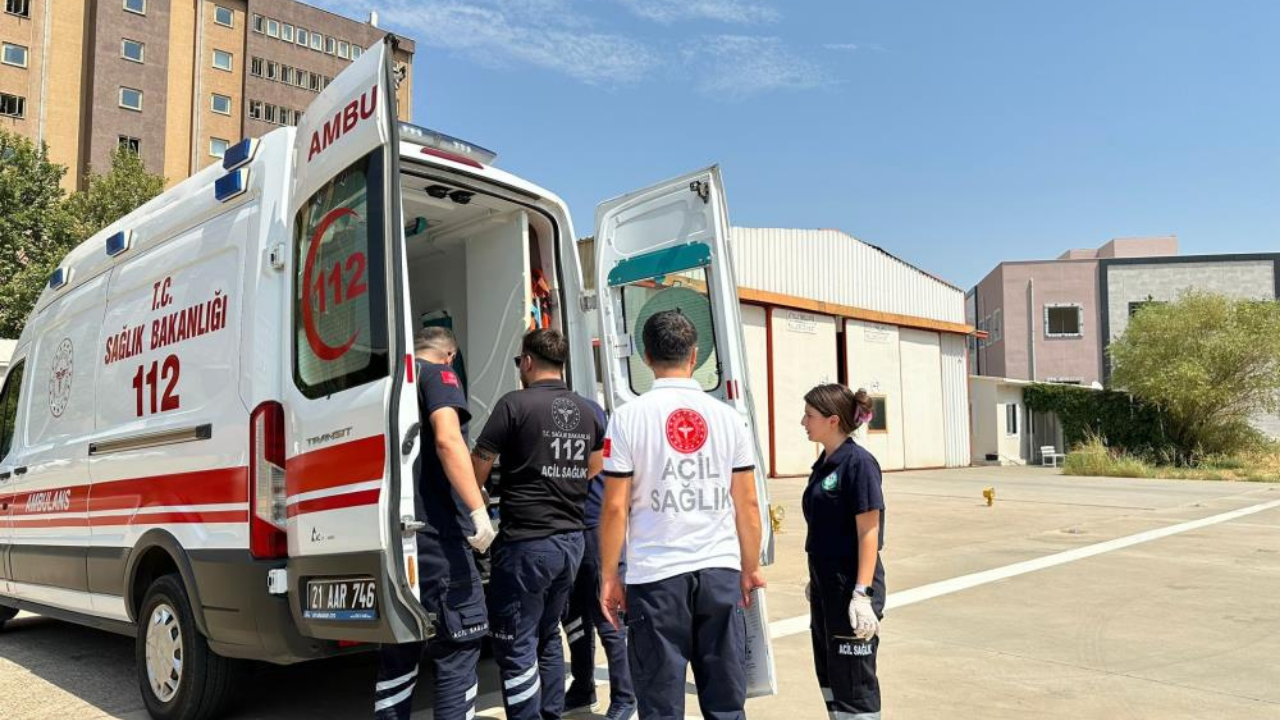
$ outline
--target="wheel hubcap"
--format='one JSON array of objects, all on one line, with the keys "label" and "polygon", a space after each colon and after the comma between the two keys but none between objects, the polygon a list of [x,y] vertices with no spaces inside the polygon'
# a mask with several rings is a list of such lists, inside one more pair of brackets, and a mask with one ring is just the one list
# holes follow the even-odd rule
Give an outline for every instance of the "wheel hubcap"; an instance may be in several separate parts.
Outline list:
[{"label": "wheel hubcap", "polygon": [[181,628],[175,613],[168,604],[162,603],[154,608],[146,627],[146,662],[148,678],[153,693],[162,702],[168,702],[177,694],[181,680],[184,660]]}]

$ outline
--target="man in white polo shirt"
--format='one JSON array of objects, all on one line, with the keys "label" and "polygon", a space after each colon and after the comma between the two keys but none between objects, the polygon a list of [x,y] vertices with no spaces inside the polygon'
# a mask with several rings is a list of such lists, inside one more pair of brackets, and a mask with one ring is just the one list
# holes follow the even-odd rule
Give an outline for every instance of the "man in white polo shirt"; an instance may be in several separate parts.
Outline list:
[{"label": "man in white polo shirt", "polygon": [[[601,530],[601,604],[606,617],[616,626],[625,611],[631,669],[641,716],[644,720],[684,720],[685,669],[692,663],[703,717],[712,720],[745,720],[746,674],[744,607],[750,604],[750,591],[766,584],[759,566],[761,527],[754,477],[754,452],[746,421],[731,407],[706,395],[692,375],[697,362],[697,330],[678,310],[658,312],[645,323],[642,333],[644,356],[656,378],[651,391],[615,411],[604,442],[606,487]],[[617,570],[624,542],[627,550],[625,592]]]}]

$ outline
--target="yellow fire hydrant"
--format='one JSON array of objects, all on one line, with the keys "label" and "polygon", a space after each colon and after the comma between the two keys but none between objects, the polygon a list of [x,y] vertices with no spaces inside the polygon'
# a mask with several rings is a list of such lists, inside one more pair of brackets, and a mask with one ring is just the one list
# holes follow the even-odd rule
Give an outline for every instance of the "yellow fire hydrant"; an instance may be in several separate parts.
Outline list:
[{"label": "yellow fire hydrant", "polygon": [[994,487],[986,487],[982,492],[982,496],[986,499],[988,507],[992,506],[994,502],[995,498],[995,491]]}]

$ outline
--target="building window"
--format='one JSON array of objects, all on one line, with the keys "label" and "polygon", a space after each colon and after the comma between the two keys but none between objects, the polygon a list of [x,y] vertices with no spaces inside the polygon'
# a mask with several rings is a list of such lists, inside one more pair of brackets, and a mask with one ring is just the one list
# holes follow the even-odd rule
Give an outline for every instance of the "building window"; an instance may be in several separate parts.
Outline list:
[{"label": "building window", "polygon": [[277,80],[279,77],[279,63],[272,61],[268,61],[266,67],[266,78],[270,80]]},{"label": "building window", "polygon": [[251,119],[262,119],[263,115],[263,104],[261,101],[251,100],[248,104],[248,114]]},{"label": "building window", "polygon": [[125,10],[133,13],[145,15],[146,11],[146,0],[123,0],[123,6]]},{"label": "building window", "polygon": [[220,6],[215,6],[214,15],[214,23],[228,27],[234,27],[234,13],[232,9]]},{"label": "building window", "polygon": [[887,398],[884,396],[872,396],[872,416],[868,423],[867,428],[869,432],[887,432]]},{"label": "building window", "polygon": [[265,104],[264,106],[263,119],[267,122],[275,124],[277,116],[276,111],[276,106],[272,104]]},{"label": "building window", "polygon": [[22,17],[30,17],[29,0],[6,0],[6,12],[15,15]]},{"label": "building window", "polygon": [[325,37],[325,49],[324,51],[328,54],[334,54],[336,50],[336,42],[335,38],[331,37]]},{"label": "building window", "polygon": [[1006,411],[1006,422],[1005,435],[1018,435],[1019,405],[1011,403],[1005,405]]},{"label": "building window", "polygon": [[340,58],[345,59],[349,59],[350,44],[344,41],[339,41],[337,47],[337,53]]},{"label": "building window", "polygon": [[225,154],[230,144],[228,140],[214,137],[210,139],[210,144],[209,151],[210,155],[216,158],[222,158]]},{"label": "building window", "polygon": [[321,76],[313,72],[309,72],[309,89],[314,92],[319,92],[321,89]]},{"label": "building window", "polygon": [[1047,337],[1082,337],[1082,307],[1077,304],[1054,304],[1045,306],[1045,333]]},{"label": "building window", "polygon": [[350,50],[350,56],[352,60],[356,60],[360,57],[362,53],[362,49],[356,44],[352,44]]},{"label": "building window", "polygon": [[252,28],[254,32],[263,33],[265,29],[264,17],[255,13],[252,17]]},{"label": "building window", "polygon": [[126,39],[122,39],[122,56],[124,59],[139,63],[144,62],[144,44],[134,40]]},{"label": "building window", "polygon": [[211,99],[211,110],[216,113],[226,115],[232,115],[232,101],[231,97],[214,93]]},{"label": "building window", "polygon": [[290,24],[286,23],[281,26],[281,39],[286,42],[294,43],[294,26]]},{"label": "building window", "polygon": [[213,52],[213,67],[220,70],[229,71],[233,70],[233,55],[229,52],[215,49]]},{"label": "building window", "polygon": [[291,110],[283,107],[278,108],[278,122],[283,125],[289,125],[291,120]]},{"label": "building window", "polygon": [[141,142],[140,138],[132,137],[124,135],[118,135],[118,149],[127,151],[136,154],[140,154]]},{"label": "building window", "polygon": [[308,72],[300,68],[295,70],[295,85],[299,88],[306,89],[308,85]]},{"label": "building window", "polygon": [[281,72],[281,80],[283,83],[292,85],[294,82],[294,78],[295,70],[290,66],[286,65],[282,65]]},{"label": "building window", "polygon": [[250,74],[258,77],[262,77],[264,73],[264,59],[257,57],[253,57],[251,60]]},{"label": "building window", "polygon": [[8,43],[3,43],[3,49],[2,60],[4,64],[24,68],[26,68],[28,63],[28,48],[24,46]]},{"label": "building window", "polygon": [[143,95],[141,90],[125,87],[121,87],[119,93],[119,106],[123,108],[138,111],[142,111]]},{"label": "building window", "polygon": [[322,90],[328,87],[332,83],[332,78],[328,76],[323,76],[321,86]]},{"label": "building window", "polygon": [[266,22],[266,34],[271,37],[275,38],[279,37],[279,32],[280,24],[277,20],[268,18]]},{"label": "building window", "polygon": [[312,50],[319,51],[323,51],[324,36],[318,33],[312,32],[311,35],[311,41],[310,46]]},{"label": "building window", "polygon": [[299,45],[305,47],[309,45],[309,31],[303,28],[299,27],[296,30],[295,42]]},{"label": "building window", "polygon": [[21,119],[25,117],[25,97],[4,93],[0,93],[0,115]]}]

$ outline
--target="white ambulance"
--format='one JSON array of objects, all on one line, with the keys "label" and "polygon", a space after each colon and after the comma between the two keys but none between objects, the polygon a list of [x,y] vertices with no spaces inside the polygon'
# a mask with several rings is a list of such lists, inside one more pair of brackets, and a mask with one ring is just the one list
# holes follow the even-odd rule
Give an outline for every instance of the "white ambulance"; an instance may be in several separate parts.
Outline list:
[{"label": "white ambulance", "polygon": [[[567,206],[549,192],[493,167],[493,154],[459,140],[397,122],[390,38],[355,61],[308,108],[300,124],[233,147],[224,159],[174,187],[74,249],[50,278],[18,343],[0,395],[0,624],[23,610],[135,636],[139,683],[147,708],[155,718],[209,718],[227,699],[236,658],[288,663],[360,650],[356,645],[428,639],[430,622],[417,600],[412,468],[421,448],[412,359],[412,332],[426,324],[449,324],[460,340],[463,380],[477,429],[500,396],[519,385],[513,364],[523,333],[533,325],[560,328],[572,342],[567,380],[582,394],[595,395],[594,337],[598,337],[606,400],[613,408],[631,399],[652,381],[637,352],[637,329],[653,311],[678,305],[704,329],[699,378],[707,391],[751,418],[737,299],[728,247],[728,219],[719,174],[715,167],[604,203],[597,218],[594,291],[586,292]],[[768,533],[767,496],[761,475],[762,516]]]}]

